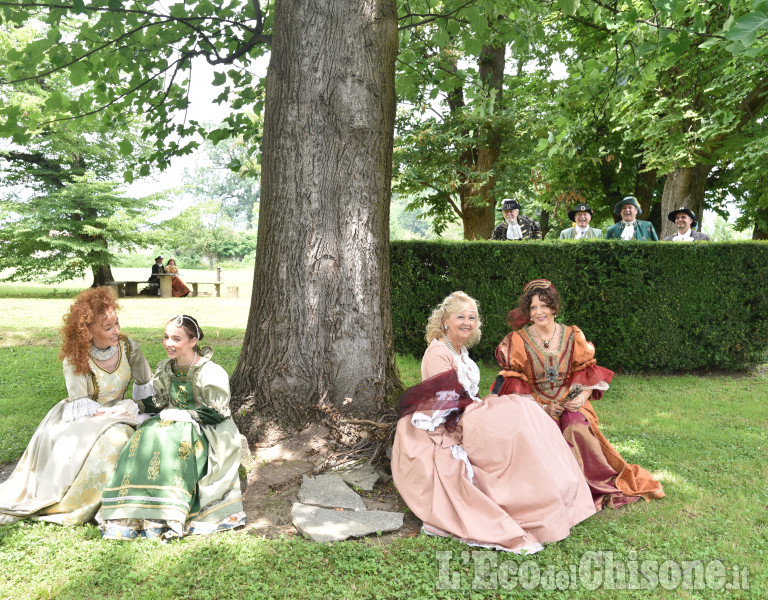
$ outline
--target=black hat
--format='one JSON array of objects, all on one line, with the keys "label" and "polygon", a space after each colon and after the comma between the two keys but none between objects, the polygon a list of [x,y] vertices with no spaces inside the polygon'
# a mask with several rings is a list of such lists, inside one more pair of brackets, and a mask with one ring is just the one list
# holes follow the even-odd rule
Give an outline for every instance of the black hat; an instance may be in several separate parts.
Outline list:
[{"label": "black hat", "polygon": [[577,212],[585,212],[589,213],[591,217],[594,217],[593,210],[587,205],[582,203],[576,206],[572,210],[567,213],[568,218],[575,223],[575,216]]},{"label": "black hat", "polygon": [[499,210],[501,211],[508,210],[520,209],[521,207],[519,203],[513,199],[504,199],[502,202],[502,206]]},{"label": "black hat", "polygon": [[159,257],[156,257],[155,261],[160,260],[164,259],[163,258],[162,256],[157,256]]},{"label": "black hat", "polygon": [[686,207],[681,207],[674,210],[668,214],[668,220],[674,223],[677,214],[682,213],[687,214],[693,221],[692,225],[696,226],[697,220],[695,214],[692,210]]}]

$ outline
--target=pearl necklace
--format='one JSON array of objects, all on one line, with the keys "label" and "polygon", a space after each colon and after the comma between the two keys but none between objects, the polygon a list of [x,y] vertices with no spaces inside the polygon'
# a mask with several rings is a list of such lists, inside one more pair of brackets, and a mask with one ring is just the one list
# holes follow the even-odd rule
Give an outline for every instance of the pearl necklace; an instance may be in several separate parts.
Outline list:
[{"label": "pearl necklace", "polygon": [[446,336],[444,336],[442,341],[455,356],[459,357],[461,353],[457,353],[453,346],[449,340]]},{"label": "pearl necklace", "polygon": [[91,345],[89,351],[90,356],[95,360],[100,361],[106,361],[110,359],[114,356],[117,351],[118,347],[117,345],[113,346],[109,346],[108,348],[104,349],[99,348],[92,344]]}]

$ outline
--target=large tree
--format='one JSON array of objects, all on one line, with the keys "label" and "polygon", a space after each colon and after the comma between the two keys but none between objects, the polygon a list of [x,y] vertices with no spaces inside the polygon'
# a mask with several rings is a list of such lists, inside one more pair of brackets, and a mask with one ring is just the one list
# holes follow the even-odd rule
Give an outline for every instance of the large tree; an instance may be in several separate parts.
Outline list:
[{"label": "large tree", "polygon": [[74,179],[49,193],[27,197],[16,194],[5,197],[0,205],[0,270],[7,270],[2,280],[32,281],[41,279],[52,282],[60,282],[83,276],[90,271],[94,277],[94,285],[102,285],[114,280],[109,266],[116,254],[148,245],[149,221],[155,212],[159,197],[135,198],[124,195],[117,189],[120,184],[95,180],[90,174],[72,177]]},{"label": "large tree", "polygon": [[[17,81],[63,69],[76,82],[91,79],[95,92],[62,100],[60,118],[100,118],[106,123],[122,112],[138,112],[147,120],[146,136],[154,145],[153,160],[161,165],[198,144],[186,136],[204,128],[198,123],[170,118],[187,107],[186,84],[191,60],[197,56],[228,70],[215,76],[214,83],[225,86],[219,99],[238,109],[265,101],[265,124],[262,151],[262,191],[253,297],[241,358],[232,380],[234,417],[252,441],[260,437],[266,422],[294,431],[314,417],[313,409],[321,400],[348,414],[374,416],[400,387],[394,356],[389,299],[388,207],[395,102],[394,65],[398,38],[395,0],[283,0],[266,13],[257,0],[246,3],[170,3],[167,9],[144,2],[64,2],[20,3],[0,2],[5,20],[20,23],[34,16],[52,25],[52,36],[34,42],[17,55],[10,76]],[[16,114],[6,116],[2,129],[8,135],[29,136],[28,129],[50,116]],[[265,100],[248,69],[252,59],[268,49],[272,48]],[[247,113],[233,112],[226,124],[230,131],[207,136],[257,138]],[[54,31],[66,16],[81,15],[67,36]]]},{"label": "large tree", "polygon": [[238,424],[254,439],[260,435],[252,415],[271,417],[278,423],[298,429],[313,417],[310,408],[323,400],[340,409],[348,397],[347,412],[371,416],[381,411],[400,384],[394,358],[389,297],[389,192],[395,107],[394,62],[398,46],[395,0],[324,0],[312,3],[312,10],[301,0],[289,0],[276,4],[271,55],[267,78],[262,161],[262,192],[253,296],[246,337],[233,382]]},{"label": "large tree", "polygon": [[[143,143],[133,131],[130,120],[116,119],[109,134],[89,122],[53,121],[38,126],[34,136],[0,142],[0,195],[4,217],[0,224],[0,238],[4,243],[0,253],[0,268],[9,268],[6,279],[44,278],[50,281],[60,281],[92,271],[94,287],[113,281],[109,261],[115,252],[138,246],[142,239],[142,230],[147,224],[157,197],[123,199],[125,215],[131,215],[131,219],[114,220],[121,208],[115,185],[108,182],[118,177],[126,164],[141,157]],[[70,83],[61,73],[53,73],[44,80],[31,79],[0,87],[0,97],[6,117],[5,126],[19,115],[34,115],[60,105]],[[0,31],[0,81],[8,80],[14,65],[6,60],[46,30],[37,25]],[[135,154],[129,158],[121,153],[114,132],[119,132]],[[35,262],[39,268],[29,268]],[[125,242],[122,248],[115,244]]]}]

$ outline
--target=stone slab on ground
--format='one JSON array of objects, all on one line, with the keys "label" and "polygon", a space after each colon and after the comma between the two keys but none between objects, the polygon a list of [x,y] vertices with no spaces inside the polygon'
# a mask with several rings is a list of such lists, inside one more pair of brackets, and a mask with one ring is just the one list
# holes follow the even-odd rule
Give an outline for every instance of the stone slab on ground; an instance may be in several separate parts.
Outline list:
[{"label": "stone slab on ground", "polygon": [[343,511],[328,509],[294,502],[291,514],[293,523],[299,532],[317,542],[326,542],[339,541],[352,537],[358,537],[379,532],[397,531],[403,524],[403,513],[376,511]]},{"label": "stone slab on ground", "polygon": [[375,484],[380,477],[374,468],[366,464],[347,469],[339,470],[335,472],[340,478],[348,484],[353,485],[365,491],[372,491]]},{"label": "stone slab on ground", "polygon": [[299,503],[309,504],[321,507],[351,509],[357,511],[365,511],[366,507],[361,497],[348,486],[338,475],[324,474],[311,478],[304,476],[298,495]]}]

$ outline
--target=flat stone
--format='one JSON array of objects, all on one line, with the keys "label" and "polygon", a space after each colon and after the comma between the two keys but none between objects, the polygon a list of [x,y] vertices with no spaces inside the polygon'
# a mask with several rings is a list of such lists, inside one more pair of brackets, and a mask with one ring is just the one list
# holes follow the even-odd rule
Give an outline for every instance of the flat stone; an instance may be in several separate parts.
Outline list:
[{"label": "flat stone", "polygon": [[370,491],[373,489],[374,485],[380,478],[379,474],[369,465],[366,464],[335,472],[339,477],[349,485],[353,485],[363,490]]},{"label": "flat stone", "polygon": [[339,541],[352,537],[358,537],[374,533],[399,530],[403,523],[403,513],[380,511],[341,511],[322,508],[294,502],[291,513],[293,524],[300,533],[317,542],[326,542]]},{"label": "flat stone", "polygon": [[339,476],[331,474],[324,474],[311,478],[304,476],[298,495],[300,503],[313,505],[321,507],[351,509],[357,511],[365,511],[366,507],[361,497],[348,486]]}]

